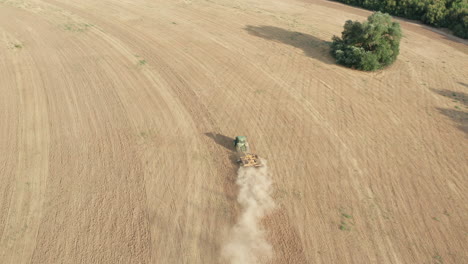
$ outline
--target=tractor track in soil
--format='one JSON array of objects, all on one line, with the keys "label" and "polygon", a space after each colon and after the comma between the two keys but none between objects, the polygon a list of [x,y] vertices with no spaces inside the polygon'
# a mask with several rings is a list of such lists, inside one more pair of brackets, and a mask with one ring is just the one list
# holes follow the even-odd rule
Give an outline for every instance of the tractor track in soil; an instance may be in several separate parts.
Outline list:
[{"label": "tractor track in soil", "polygon": [[0,263],[220,263],[220,251],[229,230],[239,216],[235,179],[237,168],[233,158],[232,139],[238,135],[247,135],[254,152],[267,159],[274,186],[273,198],[279,207],[262,221],[275,253],[274,263],[466,263],[468,258],[464,249],[467,242],[467,117],[468,53],[467,42],[417,23],[401,20],[404,35],[398,60],[390,68],[374,73],[359,72],[335,65],[327,50],[327,41],[340,32],[347,19],[364,20],[371,12],[323,0],[284,1],[246,0],[113,1],[0,0],[0,181]]}]

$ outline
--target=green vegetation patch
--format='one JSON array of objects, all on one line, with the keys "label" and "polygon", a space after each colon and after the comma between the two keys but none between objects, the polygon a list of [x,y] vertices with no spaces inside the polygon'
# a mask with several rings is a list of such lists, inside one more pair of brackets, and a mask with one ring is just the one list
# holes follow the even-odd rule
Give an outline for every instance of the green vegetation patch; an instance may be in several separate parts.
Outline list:
[{"label": "green vegetation patch", "polygon": [[343,208],[340,208],[341,221],[340,222],[339,229],[342,231],[351,231],[351,228],[354,224],[353,216],[345,212]]},{"label": "green vegetation patch", "polygon": [[346,218],[351,219],[352,217],[352,216],[345,213],[342,213],[342,216]]},{"label": "green vegetation patch", "polygon": [[399,23],[393,22],[390,15],[378,12],[368,17],[367,21],[363,22],[349,20],[345,23],[341,38],[336,36],[332,38],[333,42],[331,46],[331,53],[338,63],[351,68],[367,71],[374,71],[392,64],[396,59],[399,53],[399,46],[402,34]]},{"label": "green vegetation patch", "polygon": [[347,224],[340,224],[339,229],[343,231],[348,231],[349,229],[350,228],[345,225]]},{"label": "green vegetation patch", "polygon": [[334,0],[343,3],[366,8],[366,9],[384,12],[394,15],[411,19],[419,20],[429,25],[437,27],[447,27],[452,30],[455,35],[467,39],[468,37],[468,0],[404,0],[399,1],[391,0]]},{"label": "green vegetation patch", "polygon": [[443,264],[443,260],[441,256],[439,255],[435,255],[434,257],[433,255],[434,263],[437,264]]},{"label": "green vegetation patch", "polygon": [[67,31],[76,32],[84,32],[86,31],[93,26],[92,24],[82,23],[69,23],[62,25],[62,28]]}]

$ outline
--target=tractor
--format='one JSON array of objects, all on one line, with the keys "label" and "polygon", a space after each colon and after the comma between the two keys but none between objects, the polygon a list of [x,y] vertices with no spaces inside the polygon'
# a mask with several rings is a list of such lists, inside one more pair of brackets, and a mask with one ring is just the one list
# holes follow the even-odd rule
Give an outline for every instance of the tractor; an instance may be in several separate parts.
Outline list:
[{"label": "tractor", "polygon": [[259,157],[255,154],[250,153],[250,148],[246,136],[237,136],[234,141],[234,145],[238,154],[239,159],[236,161],[239,163],[244,167],[261,167],[262,165]]}]

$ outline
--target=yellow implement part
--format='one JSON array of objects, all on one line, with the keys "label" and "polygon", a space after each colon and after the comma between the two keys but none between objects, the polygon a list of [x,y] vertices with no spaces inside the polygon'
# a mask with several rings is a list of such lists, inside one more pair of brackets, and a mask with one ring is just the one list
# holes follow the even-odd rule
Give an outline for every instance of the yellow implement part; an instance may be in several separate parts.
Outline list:
[{"label": "yellow implement part", "polygon": [[253,154],[247,153],[249,154],[247,154],[240,158],[240,162],[241,161],[243,166],[246,167],[259,167],[263,165],[260,162],[260,160],[258,156],[259,155]]}]

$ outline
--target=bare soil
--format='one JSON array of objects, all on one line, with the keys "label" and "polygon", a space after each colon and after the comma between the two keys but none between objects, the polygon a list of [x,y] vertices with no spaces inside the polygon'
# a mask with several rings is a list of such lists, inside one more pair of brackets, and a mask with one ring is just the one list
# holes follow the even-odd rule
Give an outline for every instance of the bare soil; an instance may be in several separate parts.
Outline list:
[{"label": "bare soil", "polygon": [[0,263],[221,263],[221,248],[240,213],[235,182],[237,167],[231,139],[237,135],[248,135],[252,149],[268,161],[277,209],[261,221],[276,255],[271,263],[468,263],[468,183],[468,103],[468,43],[441,31],[400,19],[404,32],[399,59],[387,69],[370,74],[337,66],[327,50],[331,36],[340,34],[345,20],[364,20],[371,12],[323,0],[147,0],[121,1],[0,0]]}]

